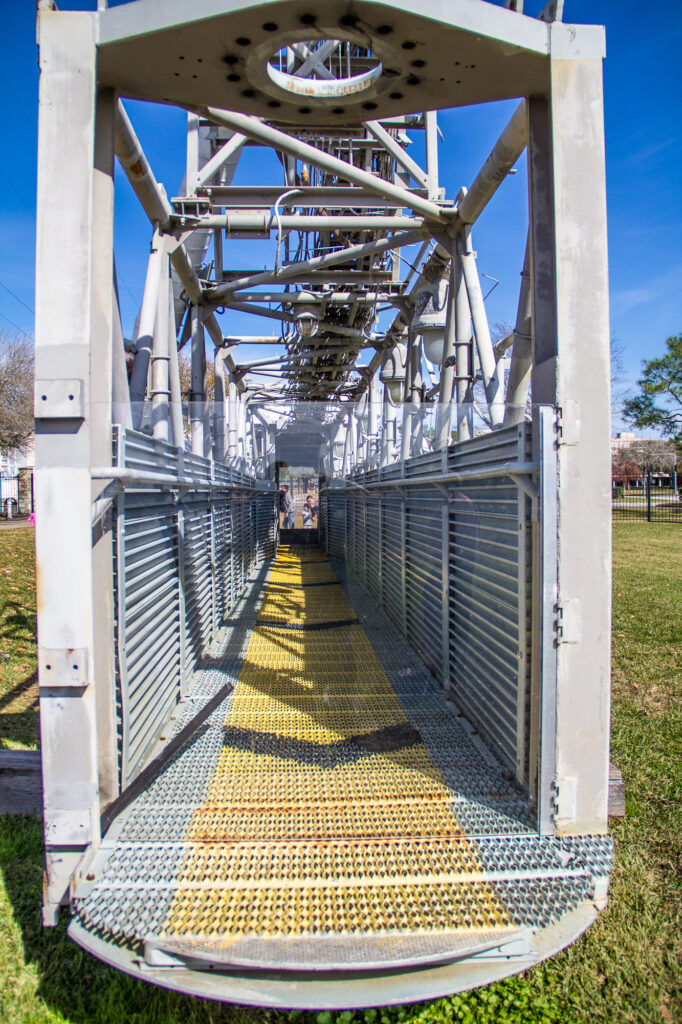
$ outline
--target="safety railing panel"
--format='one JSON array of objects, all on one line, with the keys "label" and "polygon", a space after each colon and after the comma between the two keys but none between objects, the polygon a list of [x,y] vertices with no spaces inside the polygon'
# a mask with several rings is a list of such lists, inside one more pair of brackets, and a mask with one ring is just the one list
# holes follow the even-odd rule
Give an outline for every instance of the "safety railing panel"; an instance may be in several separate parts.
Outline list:
[{"label": "safety railing panel", "polygon": [[276,542],[276,493],[256,480],[138,432],[115,430],[114,453],[117,468],[134,471],[129,481],[123,475],[115,502],[116,512],[114,586],[116,605],[117,709],[121,786],[126,786],[139,772],[178,700],[190,687],[191,678],[223,622],[243,592],[250,572],[265,558],[273,556]]},{"label": "safety railing panel", "polygon": [[529,783],[531,670],[532,495],[537,495],[537,474],[533,469],[531,424],[523,423],[368,473],[333,483],[325,492],[325,523],[330,532],[329,553],[346,558],[349,569],[362,581],[451,694],[466,717],[522,783]]}]

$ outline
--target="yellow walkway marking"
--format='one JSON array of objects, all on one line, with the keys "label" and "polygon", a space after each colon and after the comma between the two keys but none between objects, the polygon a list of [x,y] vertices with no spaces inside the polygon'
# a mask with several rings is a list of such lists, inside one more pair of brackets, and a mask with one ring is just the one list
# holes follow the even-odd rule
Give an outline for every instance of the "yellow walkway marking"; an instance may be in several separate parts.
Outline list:
[{"label": "yellow walkway marking", "polygon": [[[225,726],[225,741],[203,805],[194,812],[186,836],[186,850],[163,933],[168,939],[211,940],[224,947],[245,936],[266,938],[329,935],[490,931],[510,926],[509,917],[482,875],[471,844],[459,839],[461,829],[452,809],[453,795],[407,716],[360,624],[313,630],[294,628],[357,618],[325,556],[281,549],[270,573],[264,600],[249,645]],[[321,582],[339,585],[309,586]]]}]

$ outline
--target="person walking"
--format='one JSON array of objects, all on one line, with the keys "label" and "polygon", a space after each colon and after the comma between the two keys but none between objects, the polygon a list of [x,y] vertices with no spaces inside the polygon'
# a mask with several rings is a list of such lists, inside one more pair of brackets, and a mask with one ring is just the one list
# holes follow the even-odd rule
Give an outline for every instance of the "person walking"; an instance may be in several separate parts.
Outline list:
[{"label": "person walking", "polygon": [[293,529],[295,524],[294,502],[289,490],[288,485],[284,485],[280,491],[280,511],[283,515],[283,519],[282,528],[287,529]]}]

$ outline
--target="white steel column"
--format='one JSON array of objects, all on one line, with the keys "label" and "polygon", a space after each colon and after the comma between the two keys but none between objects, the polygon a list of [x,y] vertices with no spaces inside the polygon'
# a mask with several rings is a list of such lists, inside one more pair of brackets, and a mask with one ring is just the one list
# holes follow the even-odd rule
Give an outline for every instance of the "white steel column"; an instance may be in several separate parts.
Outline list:
[{"label": "white steel column", "polygon": [[158,303],[153,338],[151,369],[152,383],[151,396],[153,436],[166,441],[170,441],[170,419],[169,326],[168,322],[169,312],[168,294],[170,289],[170,270],[168,257],[164,255],[158,294]]},{"label": "white steel column", "polygon": [[458,247],[453,254],[455,266],[455,308],[456,330],[455,350],[456,368],[457,432],[458,441],[469,440],[473,435],[473,392],[472,381],[473,373],[471,343],[471,319],[468,299],[464,279],[461,258]]},{"label": "white steel column", "polygon": [[[125,377],[126,419],[130,417],[127,380],[117,301],[113,288],[114,134],[115,96],[111,89],[98,91],[95,109],[95,132],[91,274],[92,278],[91,365],[95,370],[90,376],[91,465],[106,466],[113,462],[112,435],[112,401],[115,365],[122,369]],[[105,519],[98,522],[98,528],[92,531],[92,591],[94,642],[94,679],[97,719],[98,773],[101,805],[105,805],[118,795],[119,784],[116,715],[113,577],[114,551],[112,522]],[[91,491],[93,501],[100,497],[105,485],[99,481],[93,481]]]},{"label": "white steel column", "polygon": [[158,307],[158,298],[166,250],[165,243],[157,227],[153,234],[145,281],[143,297],[135,337],[137,349],[134,361],[131,379],[130,390],[134,426],[139,430],[142,420],[154,331]]},{"label": "white steel column", "polygon": [[[36,427],[35,460],[36,548],[40,595],[38,606],[38,675],[40,687],[41,743],[47,878],[43,911],[45,923],[55,924],[59,905],[67,898],[69,881],[87,845],[100,842],[100,808],[96,727],[94,588],[92,541],[90,463],[99,441],[93,443],[91,402],[102,390],[90,391],[91,340],[93,336],[93,298],[104,286],[109,314],[96,329],[98,341],[106,347],[111,325],[112,266],[110,249],[106,267],[92,265],[93,191],[97,196],[104,231],[96,236],[101,243],[111,211],[111,187],[105,159],[95,190],[94,151],[96,95],[93,20],[89,13],[39,13],[40,87],[36,276]],[[105,401],[110,402],[111,378],[101,366],[109,385]]]},{"label": "white steel column", "polygon": [[609,352],[609,322],[601,59],[551,60],[551,103],[536,99],[529,102],[533,299],[534,364],[532,385],[534,403],[556,404],[560,409],[558,515],[558,623],[556,715],[557,829],[565,833],[602,832],[607,827],[610,670],[611,552]]},{"label": "white steel column", "polygon": [[476,344],[492,427],[501,426],[504,416],[504,406],[503,391],[496,370],[496,362],[476,262],[476,255],[471,246],[470,231],[467,227],[459,242],[462,267]]},{"label": "white steel column", "polygon": [[182,395],[180,379],[173,293],[172,286],[168,290],[168,297],[169,311],[167,320],[168,330],[169,378],[172,435],[173,443],[178,447],[184,448],[185,443],[184,422],[182,404]]},{"label": "white steel column", "polygon": [[191,449],[194,454],[204,456],[204,444],[205,420],[204,409],[206,398],[206,361],[204,327],[201,308],[192,305],[191,312],[191,379],[190,412]]}]

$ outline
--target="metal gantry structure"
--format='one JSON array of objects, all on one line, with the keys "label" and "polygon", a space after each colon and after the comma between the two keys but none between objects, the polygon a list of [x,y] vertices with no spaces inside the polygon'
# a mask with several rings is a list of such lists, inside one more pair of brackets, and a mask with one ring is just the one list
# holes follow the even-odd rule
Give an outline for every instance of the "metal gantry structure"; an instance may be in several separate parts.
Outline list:
[{"label": "metal gantry structure", "polygon": [[[563,24],[556,0],[534,18],[523,13],[523,0],[412,3],[201,0],[140,0],[87,12],[62,12],[39,0],[40,88],[36,354],[36,473],[39,660],[46,852],[45,923],[70,902],[72,937],[100,957],[157,984],[228,1000],[284,1006],[358,1006],[445,994],[521,970],[573,941],[605,902],[611,849],[607,838],[610,578],[608,314],[601,75],[603,29]],[[493,339],[475,249],[476,221],[524,153],[528,167],[528,228],[513,330]],[[149,220],[151,243],[135,336],[124,341],[113,252],[114,166],[118,161]],[[439,165],[438,110],[504,99],[519,102],[506,128],[468,185]],[[188,114],[183,187],[170,197],[150,166],[125,105],[128,98],[176,105]],[[310,466],[319,476],[319,553],[279,533],[279,466]],[[263,151],[275,152],[280,176],[267,184],[241,184],[249,167],[255,180]],[[239,266],[240,241],[260,241],[262,270]],[[235,316],[258,323],[261,335],[234,331]],[[182,352],[190,352],[190,384],[182,383]],[[211,394],[207,387],[207,345],[214,352]]]}]

